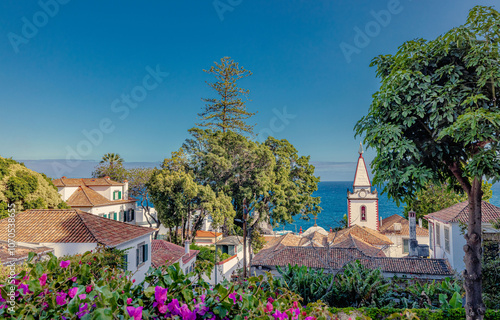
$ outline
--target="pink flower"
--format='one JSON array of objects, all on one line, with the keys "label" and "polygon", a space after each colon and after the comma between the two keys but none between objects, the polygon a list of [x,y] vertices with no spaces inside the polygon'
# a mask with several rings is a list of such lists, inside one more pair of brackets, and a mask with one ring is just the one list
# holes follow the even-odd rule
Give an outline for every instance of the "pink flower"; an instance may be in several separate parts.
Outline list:
[{"label": "pink flower", "polygon": [[269,311],[269,313],[273,311],[273,307],[272,303],[268,301],[264,310],[267,314]]},{"label": "pink flower", "polygon": [[268,302],[273,303],[274,301],[274,299],[272,297],[268,297]]},{"label": "pink flower", "polygon": [[42,287],[46,285],[47,275],[48,274],[43,273],[45,274],[41,274],[43,275],[39,278],[40,286],[42,286]]},{"label": "pink flower", "polygon": [[131,304],[132,302],[132,298],[128,298],[126,301],[126,304]]},{"label": "pink flower", "polygon": [[143,307],[141,306],[136,308],[131,306],[127,306],[126,309],[130,317],[133,317],[134,320],[142,320],[142,313]]},{"label": "pink flower", "polygon": [[80,298],[78,299],[82,300],[86,299],[86,294],[81,294],[77,296]]},{"label": "pink flower", "polygon": [[177,299],[173,299],[167,306],[168,309],[172,315],[180,315],[180,308],[179,303]]},{"label": "pink flower", "polygon": [[298,308],[298,303],[299,302],[295,301],[293,303],[293,308]]},{"label": "pink flower", "polygon": [[29,280],[29,276],[27,275],[23,277],[23,281],[25,281]]},{"label": "pink flower", "polygon": [[183,305],[180,310],[180,314],[183,320],[196,320],[196,313],[191,311],[186,304],[183,304]]},{"label": "pink flower", "polygon": [[274,319],[277,320],[287,320],[288,318],[288,314],[285,312],[283,312],[283,313],[278,310],[276,310],[276,311],[273,315]]},{"label": "pink flower", "polygon": [[168,288],[164,288],[160,286],[156,286],[155,289],[155,298],[158,303],[158,304],[163,305],[165,302],[167,298],[167,296]]},{"label": "pink flower", "polygon": [[77,281],[77,277],[76,276],[71,278],[68,280],[72,280],[72,282],[76,282]]},{"label": "pink flower", "polygon": [[132,283],[135,283],[136,280],[134,279],[133,278]]},{"label": "pink flower", "polygon": [[68,292],[68,293],[70,297],[70,298],[74,298],[74,297],[78,291],[78,288],[76,287],[71,288]]},{"label": "pink flower", "polygon": [[62,260],[60,263],[60,267],[62,268],[66,268],[70,265],[71,261],[69,260],[65,260],[67,261]]},{"label": "pink flower", "polygon": [[66,293],[61,291],[62,292],[57,293],[56,302],[57,304],[61,306],[66,304],[66,298],[67,294]]},{"label": "pink flower", "polygon": [[23,290],[23,294],[25,295],[29,293],[33,293],[33,292],[29,290],[29,285],[27,284],[20,284],[18,288]]},{"label": "pink flower", "polygon": [[233,299],[233,304],[236,304],[236,300],[237,294],[238,293],[234,292],[230,294],[229,293],[229,298],[232,299]]},{"label": "pink flower", "polygon": [[[305,320],[316,320],[316,318],[312,316],[309,316],[304,319]],[[352,318],[349,318],[349,320],[352,320]]]},{"label": "pink flower", "polygon": [[92,287],[93,286],[89,285],[87,286],[86,287],[86,293],[90,293],[92,291]]},{"label": "pink flower", "polygon": [[86,303],[81,303],[79,306],[79,311],[75,314],[79,317],[77,318],[81,318],[86,314],[90,313],[88,309],[88,304]]}]

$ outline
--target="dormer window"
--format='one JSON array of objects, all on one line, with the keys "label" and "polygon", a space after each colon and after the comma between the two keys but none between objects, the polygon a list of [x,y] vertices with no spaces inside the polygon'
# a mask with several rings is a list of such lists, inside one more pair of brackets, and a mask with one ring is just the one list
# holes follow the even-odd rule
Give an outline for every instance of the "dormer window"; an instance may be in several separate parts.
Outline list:
[{"label": "dormer window", "polygon": [[361,208],[361,221],[366,221],[366,208],[367,207],[363,206]]},{"label": "dormer window", "polygon": [[113,194],[113,200],[121,200],[121,191],[114,191]]}]

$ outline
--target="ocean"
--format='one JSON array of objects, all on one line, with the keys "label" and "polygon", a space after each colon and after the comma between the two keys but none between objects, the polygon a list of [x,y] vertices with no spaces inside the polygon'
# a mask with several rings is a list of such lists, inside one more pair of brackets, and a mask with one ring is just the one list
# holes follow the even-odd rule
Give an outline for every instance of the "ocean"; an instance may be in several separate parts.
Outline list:
[{"label": "ocean", "polygon": [[[326,181],[318,183],[318,190],[312,195],[321,197],[321,201],[320,205],[322,210],[317,219],[317,224],[328,231],[330,227],[338,227],[341,219],[347,212],[347,188],[352,189],[352,181]],[[402,215],[404,210],[404,203],[398,207],[395,202],[389,199],[386,194],[381,194],[381,190],[379,190],[379,216],[385,218],[394,214],[398,214]],[[314,221],[312,217],[309,221],[298,219],[292,224],[282,225],[274,229],[276,231],[284,230],[297,231],[302,227],[303,231],[314,225]],[[493,195],[489,202],[500,207],[500,182],[492,186]]]}]

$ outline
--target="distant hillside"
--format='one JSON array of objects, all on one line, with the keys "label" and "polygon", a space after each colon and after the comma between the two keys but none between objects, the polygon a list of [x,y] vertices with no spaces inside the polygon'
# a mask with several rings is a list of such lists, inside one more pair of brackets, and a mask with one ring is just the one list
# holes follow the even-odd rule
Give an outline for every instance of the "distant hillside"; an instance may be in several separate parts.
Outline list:
[{"label": "distant hillside", "polygon": [[31,170],[27,168],[22,164],[14,160],[0,157],[0,218],[5,218],[8,214],[8,203],[15,203],[15,211],[18,212],[28,209],[68,208],[67,204],[62,200],[51,180],[46,175]]}]

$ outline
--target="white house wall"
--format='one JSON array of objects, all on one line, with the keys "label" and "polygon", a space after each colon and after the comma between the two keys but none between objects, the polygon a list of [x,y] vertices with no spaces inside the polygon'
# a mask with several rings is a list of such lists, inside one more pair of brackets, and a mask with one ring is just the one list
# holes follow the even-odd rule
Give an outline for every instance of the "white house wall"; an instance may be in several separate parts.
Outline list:
[{"label": "white house wall", "polygon": [[93,250],[97,247],[97,243],[40,243],[40,245],[55,249],[54,250],[54,254],[56,257],[60,257],[68,255],[82,254],[88,251]]},{"label": "white house wall", "polygon": [[[348,199],[349,220],[349,226],[356,225],[363,227],[368,227],[374,230],[378,230],[378,199],[371,199],[367,198],[372,194],[368,194],[366,199],[358,200]],[[366,207],[366,221],[361,221],[361,209],[362,205]]]},{"label": "white house wall", "polygon": [[[145,279],[145,275],[149,269],[151,265],[151,235],[149,234],[125,243],[116,246],[116,248],[121,250],[128,249],[126,252],[127,256],[127,269],[133,273],[132,279],[136,280],[135,285],[141,282]],[[148,245],[148,260],[142,264],[138,267],[136,264],[137,254],[136,252],[137,246],[143,242]]]}]

